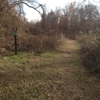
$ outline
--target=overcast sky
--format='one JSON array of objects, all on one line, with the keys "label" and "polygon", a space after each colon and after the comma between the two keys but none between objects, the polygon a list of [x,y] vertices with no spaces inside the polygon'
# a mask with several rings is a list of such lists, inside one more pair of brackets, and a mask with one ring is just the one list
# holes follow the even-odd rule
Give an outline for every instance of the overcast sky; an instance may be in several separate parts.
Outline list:
[{"label": "overcast sky", "polygon": [[[55,10],[58,6],[58,8],[64,8],[65,6],[66,5],[70,3],[76,1],[77,2],[81,2],[84,0],[37,0],[38,2],[42,4],[46,4],[47,9],[49,10],[53,9],[51,10]],[[25,14],[26,12],[26,17],[29,21],[34,20],[39,20],[40,19],[40,15],[35,11],[33,9],[29,8],[26,6],[24,6]],[[93,0],[90,0],[91,1]],[[97,1],[98,1],[99,0],[97,0]],[[88,1],[88,0],[87,0],[87,1]]]}]

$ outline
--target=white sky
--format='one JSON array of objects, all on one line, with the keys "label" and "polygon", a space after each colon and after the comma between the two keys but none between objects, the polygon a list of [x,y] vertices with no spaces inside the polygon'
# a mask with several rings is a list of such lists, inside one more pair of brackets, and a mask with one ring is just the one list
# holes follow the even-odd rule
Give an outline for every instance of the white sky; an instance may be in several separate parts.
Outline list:
[{"label": "white sky", "polygon": [[[72,2],[77,1],[75,2],[80,2],[84,0],[37,0],[38,2],[42,4],[46,4],[47,10],[51,10],[51,9],[55,10],[57,6],[59,8],[64,8],[65,6],[66,5]],[[25,12],[26,13],[26,17],[29,21],[33,20],[34,21],[35,20],[36,21],[40,19],[40,15],[34,10],[26,6],[24,6]],[[91,1],[93,0],[90,0]],[[88,1],[88,0],[87,0],[87,1]]]}]

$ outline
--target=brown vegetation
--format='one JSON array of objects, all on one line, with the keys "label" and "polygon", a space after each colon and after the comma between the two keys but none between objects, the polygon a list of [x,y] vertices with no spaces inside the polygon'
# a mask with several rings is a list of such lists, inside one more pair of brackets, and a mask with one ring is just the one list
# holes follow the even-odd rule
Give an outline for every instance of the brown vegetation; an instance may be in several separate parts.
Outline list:
[{"label": "brown vegetation", "polygon": [[93,73],[100,74],[100,40],[99,42],[100,38],[100,35],[99,34],[95,34],[92,32],[88,34],[84,34],[78,37],[78,40],[81,44],[80,54],[81,56],[81,60],[83,64],[87,69],[88,71]]}]

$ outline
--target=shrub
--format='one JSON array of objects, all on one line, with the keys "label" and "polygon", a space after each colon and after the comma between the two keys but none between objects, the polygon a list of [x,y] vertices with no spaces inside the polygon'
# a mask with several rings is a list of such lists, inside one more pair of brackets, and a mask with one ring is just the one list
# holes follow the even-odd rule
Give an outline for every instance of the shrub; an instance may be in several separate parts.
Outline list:
[{"label": "shrub", "polygon": [[36,53],[42,53],[49,50],[53,50],[60,45],[60,40],[59,42],[57,38],[53,38],[49,36],[43,36],[45,35],[41,36],[39,35],[35,36],[32,36],[32,35],[29,37],[25,37],[21,38],[23,37],[19,38],[18,43],[18,50],[21,51],[34,51]]},{"label": "shrub", "polygon": [[82,64],[90,71],[88,72],[94,72],[99,74],[100,72],[100,40],[99,42],[100,38],[100,35],[96,34],[93,34],[93,32],[89,32],[89,34],[84,34],[79,37],[78,36],[78,40],[81,44],[81,47],[80,52]]},{"label": "shrub", "polygon": [[[50,35],[48,35],[49,33],[49,31],[47,35],[46,32],[47,33],[46,31],[45,34],[42,34],[41,32],[42,35],[39,34],[39,35],[26,34],[25,32],[21,31],[19,31],[17,37],[17,47],[18,51],[32,51],[39,54],[42,53],[46,52],[44,51],[52,50],[56,49],[62,42],[61,40],[60,42],[61,38],[60,35],[53,35],[53,33]],[[3,54],[2,49],[2,48],[6,50],[6,52],[14,51],[14,36],[12,35],[10,35],[6,37],[4,36],[0,37],[1,42],[0,43],[0,54]],[[8,54],[4,52],[5,56],[6,55]]]}]

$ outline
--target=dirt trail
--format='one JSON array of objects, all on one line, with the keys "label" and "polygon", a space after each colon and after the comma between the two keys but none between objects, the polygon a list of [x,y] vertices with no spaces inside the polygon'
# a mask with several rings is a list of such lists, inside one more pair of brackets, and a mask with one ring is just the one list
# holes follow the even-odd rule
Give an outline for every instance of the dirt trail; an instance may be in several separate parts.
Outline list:
[{"label": "dirt trail", "polygon": [[[84,68],[81,64],[80,61],[78,54],[78,49],[79,51],[80,46],[78,42],[74,40],[65,39],[65,43],[59,48],[59,51],[62,56],[55,57],[53,60],[52,64],[53,64],[52,68],[49,68],[49,71],[52,71],[51,76],[52,76],[51,80],[54,87],[56,89],[51,91],[54,92],[54,93],[54,94],[50,93],[51,95],[49,96],[51,96],[50,100],[100,100],[100,80],[93,76],[88,75]],[[56,76],[52,75],[55,73],[58,75]],[[55,94],[55,91],[57,93]],[[56,78],[53,78],[54,77]]]},{"label": "dirt trail", "polygon": [[65,99],[68,100],[66,99],[71,100],[78,100],[82,99],[83,95],[83,92],[78,85],[77,79],[75,75],[73,74],[79,74],[77,66],[79,66],[79,62],[77,61],[78,57],[77,57],[78,55],[76,54],[79,49],[79,45],[77,41],[76,43],[76,41],[67,39],[65,43],[60,49],[61,52],[62,50],[64,57],[65,60],[66,58],[66,64],[64,68],[65,68],[65,73],[62,74],[65,76],[65,81],[63,85],[64,86],[63,89],[65,89],[66,92],[64,93],[66,93],[65,96],[66,94]]}]

